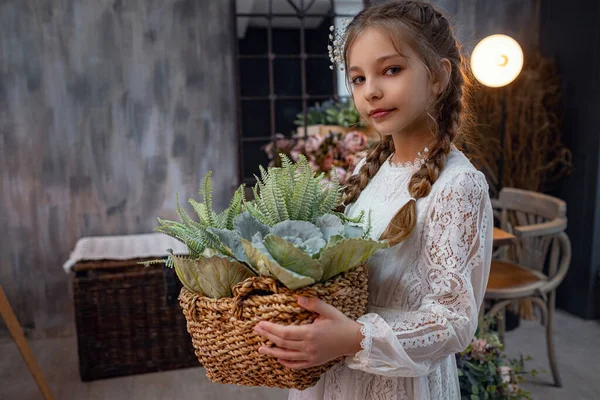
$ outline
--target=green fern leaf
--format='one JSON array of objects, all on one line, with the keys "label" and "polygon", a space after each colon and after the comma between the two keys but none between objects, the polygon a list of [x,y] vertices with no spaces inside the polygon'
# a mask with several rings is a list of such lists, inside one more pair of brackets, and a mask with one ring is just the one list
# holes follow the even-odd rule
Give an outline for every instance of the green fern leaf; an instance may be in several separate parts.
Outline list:
[{"label": "green fern leaf", "polygon": [[266,190],[262,197],[267,201],[267,205],[270,209],[270,215],[272,215],[274,224],[290,219],[283,197],[283,193],[279,184],[280,180],[281,170],[277,169],[273,169],[270,175],[270,179],[266,182],[265,187]]},{"label": "green fern leaf", "polygon": [[233,197],[229,206],[226,210],[226,215],[224,224],[224,228],[230,230],[234,230],[234,220],[236,216],[242,213],[242,206],[244,199],[244,191],[245,185],[241,185],[235,192]]},{"label": "green fern leaf", "polygon": [[207,221],[205,217],[207,214],[207,212],[205,204],[197,202],[195,199],[190,198],[188,201],[190,205],[191,205],[198,216],[201,225],[206,226],[210,226],[209,222]]},{"label": "green fern leaf", "polygon": [[177,193],[176,196],[176,211],[182,223],[187,226],[193,228],[197,228],[202,226],[201,224],[191,218],[180,204],[179,201],[179,197]]},{"label": "green fern leaf", "polygon": [[203,217],[207,225],[213,227],[215,226],[214,215],[212,205],[212,171],[209,171],[205,176],[204,180],[201,186],[200,193],[204,201],[204,213]]}]

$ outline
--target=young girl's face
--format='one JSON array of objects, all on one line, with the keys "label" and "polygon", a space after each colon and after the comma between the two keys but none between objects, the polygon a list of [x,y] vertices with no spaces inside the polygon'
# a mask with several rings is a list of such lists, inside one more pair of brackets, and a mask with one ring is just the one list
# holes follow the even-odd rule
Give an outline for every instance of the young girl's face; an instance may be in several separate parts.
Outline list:
[{"label": "young girl's face", "polygon": [[428,128],[427,106],[432,95],[432,90],[428,72],[417,54],[405,43],[401,43],[397,51],[390,37],[381,33],[375,29],[369,29],[356,38],[348,52],[349,75],[355,104],[362,117],[382,135],[389,135],[397,133],[409,134],[415,132],[421,133]]}]

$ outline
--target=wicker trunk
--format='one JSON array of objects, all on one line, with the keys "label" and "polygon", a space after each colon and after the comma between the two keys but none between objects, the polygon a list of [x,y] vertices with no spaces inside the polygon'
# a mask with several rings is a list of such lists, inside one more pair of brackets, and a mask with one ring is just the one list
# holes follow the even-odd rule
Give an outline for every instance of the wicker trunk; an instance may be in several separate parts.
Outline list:
[{"label": "wicker trunk", "polygon": [[129,260],[81,261],[74,266],[73,285],[80,371],[82,381],[199,366],[190,338],[186,330],[186,322],[176,298],[181,286],[173,271],[161,265],[145,267],[138,264],[142,259]]},{"label": "wicker trunk", "polygon": [[326,282],[291,291],[272,278],[263,276],[249,278],[233,287],[233,298],[213,299],[197,295],[183,288],[180,295],[180,303],[187,321],[187,328],[192,338],[196,354],[206,370],[207,377],[214,382],[251,386],[267,386],[303,390],[316,384],[320,377],[326,370],[342,360],[335,360],[321,366],[302,370],[292,370],[278,363],[274,358],[258,353],[258,348],[263,345],[272,346],[271,342],[256,334],[253,329],[258,322],[267,321],[287,325],[298,325],[312,323],[317,315],[302,308],[296,303],[298,295],[316,296],[339,309],[347,316],[355,320],[366,312],[368,298],[367,265],[361,265]]}]

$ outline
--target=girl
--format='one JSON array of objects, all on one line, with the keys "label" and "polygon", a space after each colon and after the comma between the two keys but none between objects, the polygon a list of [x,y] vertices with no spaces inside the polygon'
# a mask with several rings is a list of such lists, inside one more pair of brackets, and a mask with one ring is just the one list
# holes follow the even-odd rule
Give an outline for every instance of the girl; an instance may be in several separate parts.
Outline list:
[{"label": "girl", "polygon": [[488,278],[492,246],[492,211],[485,178],[453,144],[459,136],[464,113],[465,74],[459,48],[446,18],[431,5],[418,1],[401,1],[369,7],[358,14],[346,29],[346,41],[341,52],[354,101],[362,117],[383,136],[381,141],[357,166],[346,188],[346,215],[355,217],[363,210],[372,212],[372,237],[389,240],[392,246],[375,254],[369,261],[369,305],[367,314],[353,321],[331,306],[317,299],[298,299],[301,306],[320,315],[314,323],[306,326],[284,326],[261,322],[256,328],[258,333],[271,340],[276,346],[259,350],[290,368],[307,368],[343,356],[345,361],[331,368],[315,386],[303,391],[291,390],[289,399],[433,399],[461,399],[454,353],[464,350],[473,338]]}]

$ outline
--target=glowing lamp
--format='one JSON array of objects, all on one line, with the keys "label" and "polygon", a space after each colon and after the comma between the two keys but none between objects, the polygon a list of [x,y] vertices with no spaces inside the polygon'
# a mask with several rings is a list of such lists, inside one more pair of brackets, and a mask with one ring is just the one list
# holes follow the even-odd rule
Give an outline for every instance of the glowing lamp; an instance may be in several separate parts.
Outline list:
[{"label": "glowing lamp", "polygon": [[471,59],[471,68],[476,79],[483,84],[489,87],[500,87],[505,86],[512,82],[519,74],[523,65],[523,52],[519,44],[512,38],[508,36],[500,34],[495,34],[485,38],[478,43],[472,52]]}]

